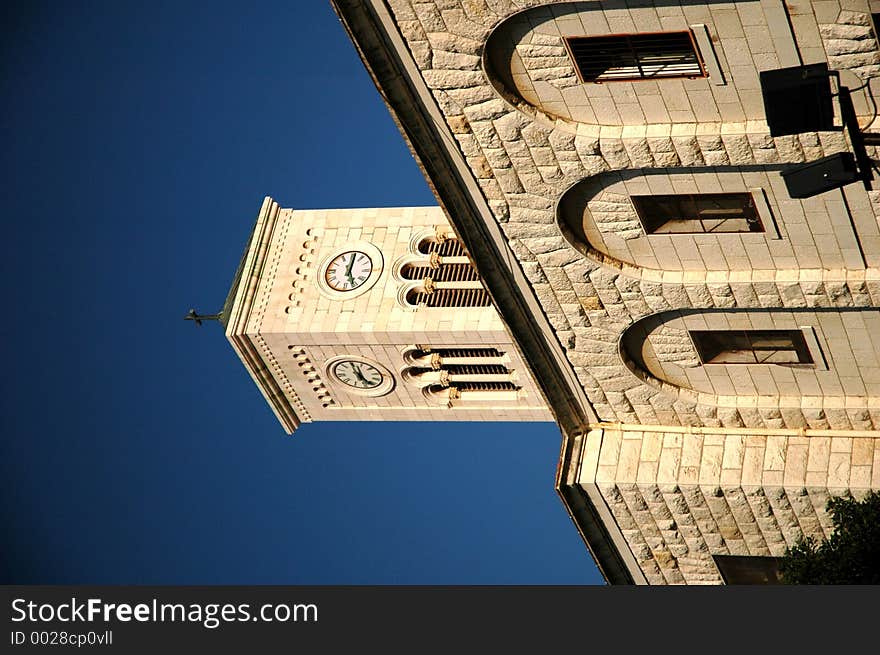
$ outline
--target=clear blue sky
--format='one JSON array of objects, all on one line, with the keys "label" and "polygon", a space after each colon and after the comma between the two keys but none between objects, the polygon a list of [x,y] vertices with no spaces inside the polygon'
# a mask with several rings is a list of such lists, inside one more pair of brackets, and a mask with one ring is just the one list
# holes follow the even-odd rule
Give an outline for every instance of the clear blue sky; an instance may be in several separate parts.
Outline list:
[{"label": "clear blue sky", "polygon": [[2,264],[4,375],[2,405],[0,581],[8,583],[275,584],[597,584],[602,580],[553,489],[560,437],[555,424],[329,423],[306,425],[288,439],[215,323],[198,328],[181,319],[191,305],[206,313],[220,308],[264,194],[294,208],[433,205],[434,199],[328,2],[30,2],[5,4],[0,52],[4,244]]}]

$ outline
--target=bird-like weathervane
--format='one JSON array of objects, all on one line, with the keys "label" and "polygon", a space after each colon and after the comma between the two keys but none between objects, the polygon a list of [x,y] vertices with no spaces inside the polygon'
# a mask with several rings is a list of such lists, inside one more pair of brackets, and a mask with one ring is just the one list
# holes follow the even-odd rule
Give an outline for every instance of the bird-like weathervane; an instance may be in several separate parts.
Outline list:
[{"label": "bird-like weathervane", "polygon": [[189,320],[194,321],[197,326],[201,326],[202,321],[209,320],[215,320],[219,321],[221,317],[220,313],[209,315],[202,315],[197,313],[194,309],[190,309],[188,313],[185,315],[184,320]]}]

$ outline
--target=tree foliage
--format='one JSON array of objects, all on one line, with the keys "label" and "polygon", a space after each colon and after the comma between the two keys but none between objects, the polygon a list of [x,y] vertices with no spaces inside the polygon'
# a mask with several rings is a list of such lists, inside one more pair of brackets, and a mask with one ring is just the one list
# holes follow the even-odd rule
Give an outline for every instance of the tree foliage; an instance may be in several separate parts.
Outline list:
[{"label": "tree foliage", "polygon": [[880,493],[873,491],[861,501],[851,498],[831,498],[826,506],[835,527],[832,535],[820,543],[810,537],[787,549],[780,563],[782,582],[786,584],[880,584]]}]

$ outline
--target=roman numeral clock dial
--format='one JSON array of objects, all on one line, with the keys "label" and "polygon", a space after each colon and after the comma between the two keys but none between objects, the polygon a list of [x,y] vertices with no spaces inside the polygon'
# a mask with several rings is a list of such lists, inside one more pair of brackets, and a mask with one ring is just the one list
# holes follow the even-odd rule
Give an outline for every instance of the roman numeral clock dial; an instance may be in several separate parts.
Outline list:
[{"label": "roman numeral clock dial", "polygon": [[315,279],[319,291],[326,297],[336,300],[349,300],[367,292],[379,281],[383,270],[383,256],[381,250],[368,241],[350,241],[344,245],[329,251],[323,259]]},{"label": "roman numeral clock dial", "polygon": [[347,385],[359,389],[373,389],[379,386],[383,380],[383,375],[378,369],[371,365],[366,363],[349,360],[345,360],[336,364],[334,368],[334,374],[341,381]]},{"label": "roman numeral clock dial", "polygon": [[358,251],[348,251],[336,256],[326,268],[325,279],[328,286],[337,291],[349,291],[359,288],[368,280],[373,269],[372,259],[365,253]]},{"label": "roman numeral clock dial", "polygon": [[388,394],[395,386],[394,376],[388,369],[378,362],[373,362],[357,355],[343,355],[331,359],[325,363],[325,370],[332,383],[342,386],[347,393],[357,396],[379,397]]}]

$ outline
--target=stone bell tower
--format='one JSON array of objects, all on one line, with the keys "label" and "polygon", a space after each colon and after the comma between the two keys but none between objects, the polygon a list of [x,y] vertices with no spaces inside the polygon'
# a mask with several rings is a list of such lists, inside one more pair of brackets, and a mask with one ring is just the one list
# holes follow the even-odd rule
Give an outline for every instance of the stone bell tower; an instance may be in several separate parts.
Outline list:
[{"label": "stone bell tower", "polygon": [[439,207],[308,210],[284,209],[267,196],[220,316],[226,335],[286,431],[291,434],[301,422],[332,420],[378,420],[553,421],[550,411],[466,253]]}]

